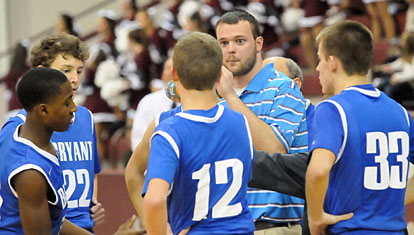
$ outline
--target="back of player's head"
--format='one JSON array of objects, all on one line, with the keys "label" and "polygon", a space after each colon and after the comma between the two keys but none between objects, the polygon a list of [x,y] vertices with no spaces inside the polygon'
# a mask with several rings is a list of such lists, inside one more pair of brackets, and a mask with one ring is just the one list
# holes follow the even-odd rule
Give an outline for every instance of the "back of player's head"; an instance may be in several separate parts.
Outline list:
[{"label": "back of player's head", "polygon": [[317,41],[320,47],[322,46],[322,50],[326,57],[331,56],[335,56],[341,61],[343,68],[347,75],[366,75],[370,67],[374,52],[374,42],[372,33],[367,27],[360,23],[353,21],[346,20],[324,28],[317,37]]},{"label": "back of player's head", "polygon": [[175,45],[173,53],[173,66],[177,73],[181,83],[186,89],[205,90],[212,89],[220,74],[222,63],[222,51],[216,39],[209,34],[198,32],[191,32],[180,39]]},{"label": "back of player's head", "polygon": [[36,45],[33,48],[31,52],[31,57],[30,59],[32,67],[36,67],[40,65],[47,67],[51,65],[58,55],[62,55],[63,58],[72,57],[84,61],[89,58],[89,51],[86,45],[82,42],[76,37],[72,35],[61,33],[63,34],[58,34],[47,37],[42,40]]},{"label": "back of player's head", "polygon": [[221,24],[238,24],[238,22],[243,21],[248,21],[251,27],[253,37],[256,39],[259,35],[261,37],[259,24],[256,18],[245,10],[238,9],[234,9],[228,12],[227,12],[223,15],[219,19],[216,24],[216,29]]},{"label": "back of player's head", "polygon": [[25,73],[19,81],[16,88],[18,100],[26,111],[30,112],[33,108],[35,106],[42,103],[46,103],[50,100],[58,96],[61,92],[61,85],[66,82],[69,82],[65,75],[61,72],[57,70],[49,68],[43,67],[40,67],[31,69]]}]

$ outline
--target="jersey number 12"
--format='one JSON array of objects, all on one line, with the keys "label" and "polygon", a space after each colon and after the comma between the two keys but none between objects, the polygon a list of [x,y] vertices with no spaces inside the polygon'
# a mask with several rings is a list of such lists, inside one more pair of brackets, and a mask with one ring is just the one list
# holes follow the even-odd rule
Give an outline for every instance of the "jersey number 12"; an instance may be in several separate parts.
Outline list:
[{"label": "jersey number 12", "polygon": [[[220,218],[234,216],[240,214],[242,210],[241,202],[239,202],[230,206],[229,204],[239,191],[242,185],[243,167],[243,163],[238,159],[227,159],[229,160],[215,161],[215,174],[216,184],[228,184],[227,168],[232,168],[233,179],[230,186],[224,194],[212,208],[212,218]],[[204,164],[200,170],[193,172],[192,179],[199,180],[195,197],[195,204],[194,208],[193,221],[199,221],[205,218],[208,215],[210,188],[210,168],[211,164]]]}]

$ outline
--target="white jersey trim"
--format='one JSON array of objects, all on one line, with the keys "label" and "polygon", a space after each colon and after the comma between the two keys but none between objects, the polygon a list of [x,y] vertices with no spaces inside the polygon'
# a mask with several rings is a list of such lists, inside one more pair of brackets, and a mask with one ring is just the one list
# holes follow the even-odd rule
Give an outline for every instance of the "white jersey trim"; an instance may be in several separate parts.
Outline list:
[{"label": "white jersey trim", "polygon": [[91,119],[92,135],[93,135],[95,127],[94,122],[94,117],[92,112],[88,109],[86,110],[89,112]]},{"label": "white jersey trim", "polygon": [[338,110],[341,118],[344,134],[344,139],[337,157],[336,158],[335,164],[339,161],[342,155],[347,141],[348,131],[347,120],[346,115],[343,109],[340,104],[335,101],[331,100],[327,100],[322,102],[329,102],[335,105],[335,106]]},{"label": "white jersey trim", "polygon": [[36,165],[32,164],[26,164],[17,168],[11,172],[8,178],[8,181],[9,187],[16,198],[18,198],[17,192],[14,189],[11,184],[11,179],[16,175],[26,170],[32,169],[33,170],[39,171],[42,175],[43,174],[47,181],[49,185],[52,189],[55,197],[55,201],[53,202],[48,200],[48,203],[55,205],[58,203],[58,196],[55,189],[49,179],[47,175],[43,170],[42,168]]},{"label": "white jersey trim", "polygon": [[404,113],[405,113],[407,122],[408,124],[409,129],[410,127],[410,117],[408,112],[405,108],[404,109],[402,105],[401,108],[402,108]]},{"label": "white jersey trim", "polygon": [[26,120],[26,116],[25,116],[22,114],[17,114],[16,116],[23,120],[24,123]]},{"label": "white jersey trim", "polygon": [[375,91],[369,90],[364,89],[356,87],[351,87],[344,89],[347,90],[354,90],[359,92],[365,95],[374,97],[378,97],[382,94],[381,93],[378,89],[375,88]]},{"label": "white jersey trim", "polygon": [[224,111],[224,107],[222,105],[218,105],[218,109],[215,116],[211,118],[200,116],[182,112],[181,113],[177,113],[176,115],[186,119],[198,122],[209,123],[213,123],[217,121],[222,115]]},{"label": "white jersey trim", "polygon": [[152,135],[151,139],[156,135],[158,134],[165,138],[170,144],[173,148],[176,154],[178,159],[180,158],[179,150],[178,146],[175,141],[167,132],[161,131],[157,131]]},{"label": "white jersey trim", "polygon": [[50,153],[46,151],[41,149],[32,142],[29,140],[18,136],[18,131],[22,124],[16,127],[16,128],[13,136],[15,141],[22,143],[31,147],[32,148],[41,155],[48,159],[57,165],[60,166],[58,159],[55,155],[51,154]]}]

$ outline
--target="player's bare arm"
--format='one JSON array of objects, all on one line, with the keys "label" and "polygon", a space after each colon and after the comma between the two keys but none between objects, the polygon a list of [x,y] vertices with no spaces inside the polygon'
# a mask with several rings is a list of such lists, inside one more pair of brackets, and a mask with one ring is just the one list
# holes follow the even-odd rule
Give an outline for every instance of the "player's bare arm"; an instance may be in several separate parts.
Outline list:
[{"label": "player's bare arm", "polygon": [[125,170],[125,178],[128,191],[131,200],[140,219],[142,224],[145,228],[144,220],[143,205],[143,199],[141,195],[145,179],[144,174],[146,170],[147,166],[150,148],[150,141],[151,137],[154,132],[155,128],[155,120],[153,120],[147,128],[141,141],[135,149],[131,157]]},{"label": "player's bare arm", "polygon": [[410,204],[414,202],[414,177],[410,177],[412,178],[408,181],[406,190],[405,199],[405,205],[406,205]]},{"label": "player's bare arm", "polygon": [[308,207],[309,225],[311,234],[324,234],[328,225],[336,223],[340,221],[350,219],[353,215],[353,213],[337,216],[331,215],[324,212],[323,207],[328,186],[330,171],[336,159],[334,153],[326,149],[319,148],[314,150],[306,174],[306,198]]},{"label": "player's bare arm", "polygon": [[144,198],[144,204],[143,206],[145,217],[144,216],[146,227],[147,233],[150,235],[165,235],[167,232],[167,203],[166,203],[168,192],[169,186],[168,182],[161,179],[156,178],[151,180],[150,180],[146,194]]},{"label": "player's bare arm", "polygon": [[230,108],[241,113],[246,116],[249,124],[252,135],[254,145],[256,150],[260,150],[265,151],[269,153],[274,153],[278,152],[283,153],[287,153],[285,146],[281,142],[274,132],[271,127],[255,115],[239,98],[235,93],[233,83],[233,77],[232,73],[223,66],[222,69],[222,75],[220,81],[217,85],[217,89],[219,93],[227,102]]},{"label": "player's bare arm", "polygon": [[25,170],[12,178],[12,185],[17,192],[19,203],[19,210],[23,229],[25,234],[51,234],[52,229],[51,225],[49,209],[47,196],[49,187],[44,176],[39,172],[35,170]]},{"label": "player's bare arm", "polygon": [[62,224],[62,227],[59,234],[64,235],[90,235],[93,234],[80,227],[70,222],[69,220],[65,219]]}]

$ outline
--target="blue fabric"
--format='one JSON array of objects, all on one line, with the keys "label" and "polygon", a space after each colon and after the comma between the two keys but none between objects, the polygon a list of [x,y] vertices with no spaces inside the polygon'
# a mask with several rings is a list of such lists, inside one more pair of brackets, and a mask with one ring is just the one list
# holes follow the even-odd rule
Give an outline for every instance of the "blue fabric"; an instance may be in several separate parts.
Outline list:
[{"label": "blue fabric", "polygon": [[336,161],[330,172],[330,177],[324,205],[324,209],[328,213],[336,215],[353,212],[354,216],[349,220],[340,222],[328,228],[330,234],[350,233],[361,234],[402,233],[406,226],[404,218],[404,199],[409,161],[413,162],[414,150],[414,124],[408,113],[404,108],[371,85],[362,85],[348,88],[318,105],[315,111],[310,130],[310,151],[319,148],[328,149],[336,155]]},{"label": "blue fabric", "polygon": [[[247,185],[250,177],[252,163],[254,159],[254,150],[246,119],[241,114],[218,105],[209,110],[189,110],[178,113],[160,122],[151,141],[151,147],[143,194],[147,192],[148,184],[151,179],[158,178],[167,181],[172,189],[167,200],[169,222],[174,234],[178,234],[182,230],[190,226],[192,227],[188,234],[252,234],[254,230],[253,220],[249,211],[246,197]],[[206,210],[198,210],[202,207]]]},{"label": "blue fabric", "polygon": [[57,157],[47,152],[42,150],[26,139],[18,137],[18,129],[15,128],[15,131],[6,138],[2,138],[0,149],[0,185],[1,183],[0,196],[2,201],[0,209],[0,234],[24,234],[19,209],[19,201],[17,197],[14,193],[16,189],[12,189],[11,182],[12,178],[25,170],[35,170],[41,173],[45,178],[48,183],[50,192],[48,196],[48,200],[51,224],[52,228],[52,234],[58,234],[62,224],[65,215],[66,201],[64,189],[64,181]]},{"label": "blue fabric", "polygon": [[[68,207],[66,211],[66,218],[73,223],[83,228],[90,228],[94,226],[93,220],[90,215],[90,208],[92,205],[92,201],[95,174],[98,174],[101,170],[100,162],[97,150],[96,135],[92,113],[83,106],[77,106],[77,110],[74,122],[66,132],[54,132],[51,139],[53,145],[59,152],[59,159],[65,182],[65,187],[68,203]],[[2,139],[9,135],[17,126],[25,121],[26,114],[26,110],[22,110],[15,116],[10,118],[3,127],[0,133],[0,147],[2,144]]]},{"label": "blue fabric", "polygon": [[[307,131],[305,109],[305,101],[300,91],[294,82],[290,78],[274,69],[272,62],[263,68],[253,79],[239,97],[259,118],[270,126],[289,153],[303,152],[307,151],[308,140]],[[249,188],[248,193],[248,200],[252,215],[255,220],[263,220],[275,222],[291,222],[300,220],[303,216],[304,200],[278,193]],[[221,103],[227,107],[227,102],[223,99]],[[263,193],[266,193],[267,197],[262,197]]]}]

